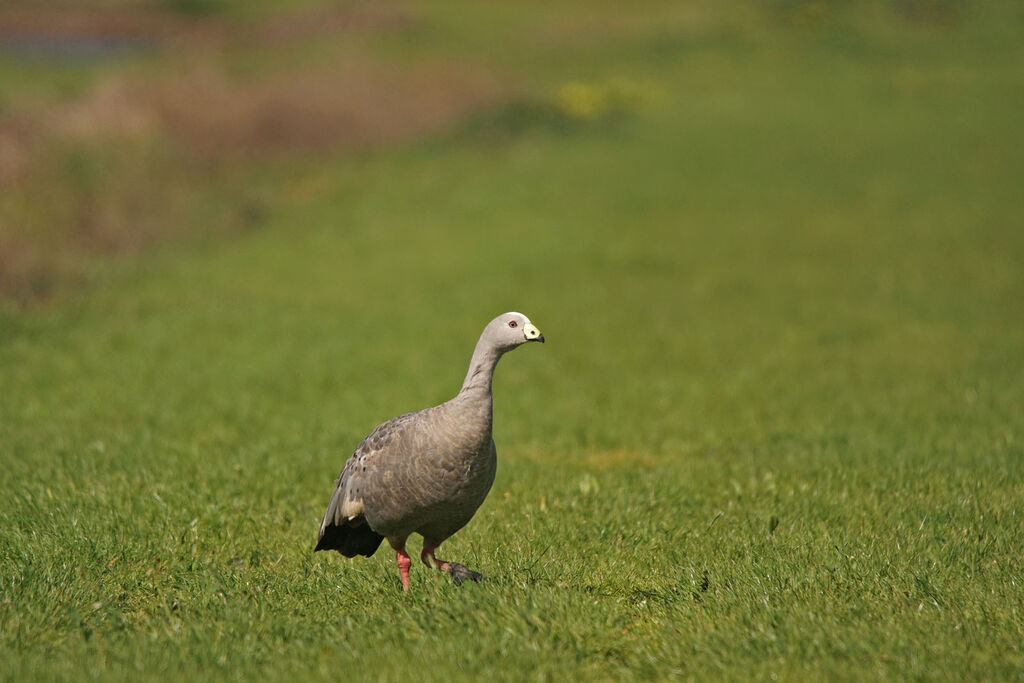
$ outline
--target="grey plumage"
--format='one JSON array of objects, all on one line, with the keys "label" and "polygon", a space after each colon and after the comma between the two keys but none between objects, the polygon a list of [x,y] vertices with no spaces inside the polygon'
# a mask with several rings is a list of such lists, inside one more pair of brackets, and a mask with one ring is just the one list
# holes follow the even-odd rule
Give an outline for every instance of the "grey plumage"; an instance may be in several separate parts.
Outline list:
[{"label": "grey plumage", "polygon": [[428,557],[458,579],[460,571],[473,578],[480,577],[461,566],[435,559],[432,550],[460,529],[472,518],[491,488],[496,472],[496,451],[492,436],[492,377],[497,362],[504,353],[524,343],[545,339],[524,315],[513,312],[498,316],[486,326],[477,344],[462,388],[454,398],[440,405],[420,411],[403,414],[379,425],[361,442],[343,468],[321,524],[316,550],[333,549],[348,557],[373,555],[384,537],[398,553],[404,587],[408,588],[408,566],[401,566],[407,537],[415,532],[424,537],[423,561],[429,565]]}]

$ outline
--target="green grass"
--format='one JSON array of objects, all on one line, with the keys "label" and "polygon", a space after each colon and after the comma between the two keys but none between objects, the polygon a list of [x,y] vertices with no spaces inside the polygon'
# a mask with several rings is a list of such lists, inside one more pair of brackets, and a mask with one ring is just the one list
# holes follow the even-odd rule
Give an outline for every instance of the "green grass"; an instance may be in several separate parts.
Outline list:
[{"label": "green grass", "polygon": [[[250,179],[269,206],[262,229],[228,238],[168,246],[133,260],[100,265],[89,287],[45,307],[0,315],[0,674],[6,679],[271,679],[553,678],[1020,679],[1024,674],[1024,596],[1020,542],[1024,535],[1024,225],[1020,222],[1022,47],[1006,42],[1006,26],[1019,18],[1015,7],[983,3],[936,24],[856,12],[800,24],[782,3],[725,16],[705,7],[695,23],[641,22],[625,33],[551,46],[536,29],[563,19],[554,7],[503,25],[501,7],[475,6],[470,17],[443,4],[423,14],[404,58],[441,49],[431,35],[473,55],[497,35],[496,64],[520,51],[522,77],[544,97],[571,79],[599,90],[615,78],[648,93],[641,104],[615,120],[473,122],[422,144],[317,165],[254,168]],[[489,582],[459,587],[415,565],[412,594],[402,594],[391,553],[352,561],[311,551],[334,477],[358,440],[382,419],[443,400],[456,391],[478,331],[496,312],[526,311],[549,340],[505,357],[496,376],[497,482],[482,510],[441,554],[484,572]]]}]

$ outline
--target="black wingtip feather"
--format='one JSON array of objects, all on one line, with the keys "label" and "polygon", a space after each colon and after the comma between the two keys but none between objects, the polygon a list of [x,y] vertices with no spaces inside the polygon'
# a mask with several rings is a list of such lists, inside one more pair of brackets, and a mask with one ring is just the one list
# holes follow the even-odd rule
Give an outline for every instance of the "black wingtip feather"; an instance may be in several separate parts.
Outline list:
[{"label": "black wingtip feather", "polygon": [[375,532],[365,523],[354,525],[337,526],[331,523],[325,527],[314,551],[327,550],[336,550],[346,557],[353,557],[357,555],[372,556],[376,551],[383,540],[383,536]]}]

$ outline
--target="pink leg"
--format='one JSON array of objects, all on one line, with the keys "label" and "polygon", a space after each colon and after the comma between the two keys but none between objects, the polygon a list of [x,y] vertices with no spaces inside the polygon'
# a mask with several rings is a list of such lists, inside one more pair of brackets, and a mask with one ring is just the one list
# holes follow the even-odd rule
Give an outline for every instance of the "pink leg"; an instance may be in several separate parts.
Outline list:
[{"label": "pink leg", "polygon": [[451,564],[446,561],[440,560],[435,556],[435,548],[432,546],[427,546],[425,545],[421,553],[421,560],[426,566],[444,571],[448,571]]},{"label": "pink leg", "polygon": [[408,592],[410,589],[410,584],[409,573],[412,562],[411,559],[404,549],[396,551],[396,558],[404,591]]}]

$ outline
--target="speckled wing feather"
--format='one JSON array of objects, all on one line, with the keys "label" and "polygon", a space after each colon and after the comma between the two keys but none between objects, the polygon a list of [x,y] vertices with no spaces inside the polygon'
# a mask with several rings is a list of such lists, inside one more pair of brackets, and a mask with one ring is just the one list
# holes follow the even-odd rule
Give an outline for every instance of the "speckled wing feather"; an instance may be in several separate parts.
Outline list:
[{"label": "speckled wing feather", "polygon": [[454,400],[433,408],[401,415],[380,425],[364,439],[347,462],[338,479],[335,492],[321,526],[321,541],[337,527],[355,529],[366,524],[377,535],[403,537],[416,531],[437,542],[442,541],[467,523],[486,496],[493,482],[496,466],[496,456],[490,432],[490,419],[472,419],[478,411],[463,402]]},{"label": "speckled wing feather", "polygon": [[381,424],[370,433],[357,447],[344,466],[336,482],[335,489],[322,522],[316,550],[336,549],[348,558],[360,554],[371,556],[375,551],[384,537],[370,528],[363,513],[364,506],[363,493],[381,481],[381,458],[375,457],[389,445],[416,413],[406,413]]}]

